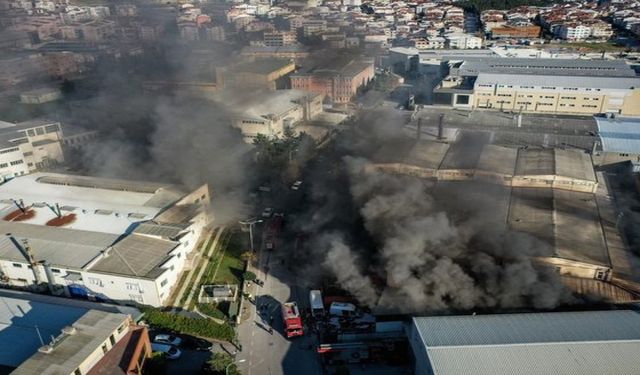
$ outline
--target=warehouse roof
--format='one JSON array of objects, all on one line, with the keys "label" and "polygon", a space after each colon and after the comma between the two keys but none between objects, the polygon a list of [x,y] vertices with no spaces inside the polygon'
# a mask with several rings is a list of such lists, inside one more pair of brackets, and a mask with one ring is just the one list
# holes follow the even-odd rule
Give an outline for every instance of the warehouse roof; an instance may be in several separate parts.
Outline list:
[{"label": "warehouse roof", "polygon": [[561,75],[599,77],[636,77],[635,71],[622,60],[592,60],[570,59],[544,58],[521,58],[486,57],[482,58],[467,58],[459,68],[460,75],[476,75],[480,73],[542,75]]},{"label": "warehouse roof", "polygon": [[504,147],[490,144],[484,146],[476,168],[477,170],[486,171],[508,175],[512,175],[514,174],[516,162],[518,154],[518,149],[510,147]]},{"label": "warehouse roof", "polygon": [[554,373],[573,374],[633,373],[637,372],[637,353],[640,348],[640,314],[633,311],[589,311],[585,312],[567,312],[439,317],[422,317],[413,319],[414,327],[418,333],[435,374],[440,375],[469,373],[480,374],[550,374]]},{"label": "warehouse roof", "polygon": [[74,219],[65,228],[120,234],[126,232],[134,222],[151,219],[185,194],[178,187],[166,184],[66,175],[50,173],[36,173],[19,177],[0,185],[0,213],[3,217],[18,209],[12,200],[21,201],[35,212],[35,216],[26,221],[31,224],[45,225],[50,220],[55,218],[56,214],[47,204],[52,207],[58,205],[62,215],[75,215]]},{"label": "warehouse roof", "polygon": [[261,74],[269,74],[294,64],[290,60],[274,59],[261,59],[261,60],[242,63],[237,65],[232,68],[234,72],[243,72]]},{"label": "warehouse roof", "polygon": [[77,330],[72,334],[65,334],[63,339],[58,342],[50,353],[37,352],[18,367],[13,373],[17,375],[22,374],[71,374],[105,342],[114,331],[126,321],[127,316],[123,314],[111,313],[95,310],[91,310],[86,313],[72,325]]},{"label": "warehouse roof", "polygon": [[0,220],[0,233],[11,233],[16,240],[18,244],[5,235],[0,237],[0,259],[25,263],[28,262],[18,246],[22,246],[22,240],[26,238],[37,261],[45,260],[52,265],[65,266],[77,269],[81,269],[95,258],[105,249],[117,241],[118,235],[112,234],[59,228]]},{"label": "warehouse roof", "polygon": [[602,150],[606,152],[627,153],[640,153],[640,118],[629,118],[621,117],[611,118],[595,117],[598,127],[598,133],[602,146]]},{"label": "warehouse roof", "polygon": [[176,242],[149,237],[138,234],[133,234],[126,237],[117,243],[106,253],[106,257],[100,260],[89,269],[92,271],[148,278],[155,279],[165,271],[160,267],[172,256],[168,254],[180,244]]},{"label": "warehouse roof", "polygon": [[631,89],[640,87],[640,78],[626,77],[612,77],[590,76],[588,80],[578,76],[556,75],[513,74],[479,73],[475,83],[476,87],[479,85],[509,85],[517,87],[527,86],[536,87],[546,86],[553,87],[587,88],[600,89]]},{"label": "warehouse roof", "polygon": [[261,121],[265,121],[268,116],[272,115],[279,116],[283,116],[294,108],[298,106],[297,101],[306,98],[316,98],[319,94],[293,89],[288,90],[281,90],[255,93],[243,104],[239,104],[244,106],[245,110],[235,117],[253,119]]}]

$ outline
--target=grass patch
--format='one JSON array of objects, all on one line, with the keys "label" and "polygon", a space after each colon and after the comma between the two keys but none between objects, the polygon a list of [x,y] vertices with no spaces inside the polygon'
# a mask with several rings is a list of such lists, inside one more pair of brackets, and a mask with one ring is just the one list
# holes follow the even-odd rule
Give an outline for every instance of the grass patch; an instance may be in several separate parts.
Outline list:
[{"label": "grass patch", "polygon": [[205,261],[204,255],[208,252],[212,245],[215,237],[215,232],[210,235],[210,236],[204,247],[202,245],[199,249],[199,251],[202,255],[202,257],[196,266],[192,271],[192,277],[190,281],[185,290],[186,291],[179,302],[179,305],[182,306],[186,301],[189,295],[189,291],[191,291],[194,286],[196,276],[197,276]]},{"label": "grass patch", "polygon": [[227,320],[229,317],[228,315],[230,302],[221,302],[219,303],[201,303],[197,304],[198,310],[203,313],[214,318]]}]

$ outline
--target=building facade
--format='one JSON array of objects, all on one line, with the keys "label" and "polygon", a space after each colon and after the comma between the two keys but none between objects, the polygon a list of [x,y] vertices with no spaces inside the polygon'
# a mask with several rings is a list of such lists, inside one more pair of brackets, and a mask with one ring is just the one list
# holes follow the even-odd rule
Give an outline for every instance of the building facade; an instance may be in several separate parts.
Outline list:
[{"label": "building facade", "polygon": [[375,74],[373,63],[357,62],[351,62],[337,69],[331,68],[327,69],[321,68],[303,72],[296,73],[291,76],[291,84],[292,88],[316,93],[324,95],[333,103],[344,104],[350,102],[360,88],[364,87],[374,78]]}]

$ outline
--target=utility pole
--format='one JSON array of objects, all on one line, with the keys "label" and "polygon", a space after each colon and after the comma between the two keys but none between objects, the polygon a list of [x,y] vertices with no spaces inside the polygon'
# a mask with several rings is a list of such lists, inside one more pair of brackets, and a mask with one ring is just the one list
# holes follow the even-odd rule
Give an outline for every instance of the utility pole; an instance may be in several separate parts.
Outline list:
[{"label": "utility pole", "polygon": [[264,221],[261,219],[254,218],[244,221],[239,221],[239,224],[248,226],[249,227],[250,241],[250,247],[252,251],[256,251],[254,249],[253,228],[256,224],[261,223]]}]

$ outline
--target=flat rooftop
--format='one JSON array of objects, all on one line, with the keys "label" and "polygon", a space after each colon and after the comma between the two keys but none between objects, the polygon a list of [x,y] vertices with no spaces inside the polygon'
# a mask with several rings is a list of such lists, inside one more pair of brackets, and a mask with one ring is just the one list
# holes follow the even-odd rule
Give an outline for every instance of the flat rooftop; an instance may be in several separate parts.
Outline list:
[{"label": "flat rooftop", "polygon": [[567,75],[536,74],[522,73],[524,74],[508,73],[486,73],[480,72],[475,82],[476,87],[479,85],[509,85],[517,88],[522,86],[539,87],[558,87],[604,89],[631,89],[635,87],[640,87],[640,78],[632,77],[624,77],[590,76],[588,80],[581,76]]},{"label": "flat rooftop", "polygon": [[54,348],[50,353],[43,353],[38,351],[19,366],[13,373],[17,375],[25,374],[72,374],[78,367],[90,354],[101,346],[117,328],[123,324],[127,318],[125,314],[109,313],[90,309],[71,325],[77,330],[74,334],[65,336]]},{"label": "flat rooftop", "polygon": [[468,58],[460,65],[459,70],[460,75],[467,75],[474,76],[480,73],[511,74],[544,75],[603,77],[636,77],[635,71],[622,60],[596,60],[574,59],[540,58],[515,58],[493,57],[485,57],[483,58]]},{"label": "flat rooftop", "polygon": [[242,63],[235,66],[231,69],[235,72],[243,72],[259,74],[269,74],[287,67],[294,63],[288,60],[276,59],[260,59],[260,60]]},{"label": "flat rooftop", "polygon": [[64,228],[118,234],[124,233],[136,222],[152,219],[165,208],[171,205],[185,194],[177,187],[172,185],[142,182],[47,173],[35,173],[16,178],[0,185],[0,215],[4,217],[19,208],[13,201],[21,202],[36,213],[33,217],[22,222],[31,224],[44,225],[50,220],[57,217],[52,208],[59,207],[62,215],[75,215],[75,219]]},{"label": "flat rooftop", "polygon": [[637,372],[637,353],[640,349],[640,316],[636,311],[624,310],[620,311],[595,311],[454,316],[438,317],[422,317],[413,319],[413,326],[426,351],[417,355],[426,355],[435,374],[444,375],[468,373],[493,375],[508,374],[599,374],[607,373],[628,374]]},{"label": "flat rooftop", "polygon": [[88,309],[49,303],[32,301],[24,299],[0,296],[0,339],[4,343],[0,352],[0,365],[12,367],[17,367],[35,353],[42,344],[38,335],[38,330],[44,340],[50,340],[51,335],[57,336],[65,326],[69,326],[86,313]]}]

